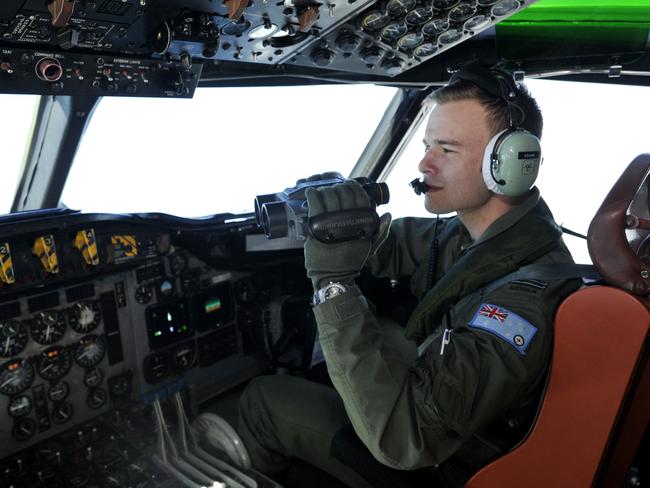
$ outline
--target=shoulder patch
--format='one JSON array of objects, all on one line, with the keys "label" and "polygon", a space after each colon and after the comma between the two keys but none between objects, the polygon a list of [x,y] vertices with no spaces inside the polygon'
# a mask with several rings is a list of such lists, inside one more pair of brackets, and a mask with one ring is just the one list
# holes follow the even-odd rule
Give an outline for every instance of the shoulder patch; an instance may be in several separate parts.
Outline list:
[{"label": "shoulder patch", "polygon": [[478,310],[468,325],[471,327],[481,329],[491,333],[497,336],[505,341],[515,348],[521,355],[525,355],[527,349],[536,334],[538,329],[525,319],[511,311],[501,307],[486,303],[484,303],[479,306]]}]

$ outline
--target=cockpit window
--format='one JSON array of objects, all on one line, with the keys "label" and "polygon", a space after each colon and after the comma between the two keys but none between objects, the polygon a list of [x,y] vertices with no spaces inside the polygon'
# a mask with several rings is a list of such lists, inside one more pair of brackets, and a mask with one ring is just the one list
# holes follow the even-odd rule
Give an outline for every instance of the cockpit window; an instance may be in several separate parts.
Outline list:
[{"label": "cockpit window", "polygon": [[[591,221],[612,186],[635,156],[650,152],[646,121],[650,108],[650,98],[646,87],[566,82],[530,79],[525,83],[540,105],[544,118],[544,131],[542,140],[543,162],[536,185],[555,216],[557,222],[567,228],[586,235]],[[425,118],[400,157],[387,179],[391,194],[391,202],[382,209],[396,217],[408,215],[429,216],[423,206],[421,197],[416,197],[407,184],[418,175],[417,166],[423,155],[422,141],[426,122]],[[577,263],[590,263],[586,241],[566,234],[564,238]]]},{"label": "cockpit window", "polygon": [[365,85],[328,86],[245,88],[200,88],[191,100],[105,98],[98,105],[79,148],[62,196],[62,201],[66,206],[89,212],[161,212],[190,217],[226,212],[238,213],[253,211],[254,195],[277,192],[295,184],[296,179],[327,171],[337,171],[347,176],[357,161],[397,89]]},{"label": "cockpit window", "polygon": [[14,95],[0,94],[0,109],[3,115],[0,119],[0,138],[2,142],[2,172],[3,190],[0,194],[0,214],[9,213],[13,200],[30,135],[36,106],[40,97],[35,95]]}]

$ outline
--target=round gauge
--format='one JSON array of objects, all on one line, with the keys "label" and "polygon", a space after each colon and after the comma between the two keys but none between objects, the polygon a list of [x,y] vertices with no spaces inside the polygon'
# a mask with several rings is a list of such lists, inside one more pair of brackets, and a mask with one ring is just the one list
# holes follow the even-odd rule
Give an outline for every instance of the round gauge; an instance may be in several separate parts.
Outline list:
[{"label": "round gauge", "polygon": [[44,380],[55,381],[67,374],[72,365],[69,351],[68,351],[62,347],[56,346],[47,349],[40,354],[37,359],[37,370],[39,374]]},{"label": "round gauge", "polygon": [[405,16],[405,20],[407,24],[414,25],[419,25],[424,23],[431,19],[433,15],[432,9],[428,7],[420,7],[411,11]]},{"label": "round gauge", "polygon": [[453,22],[461,22],[466,20],[473,16],[476,12],[477,8],[473,3],[461,3],[449,11],[449,20]]},{"label": "round gauge", "polygon": [[74,331],[82,334],[87,333],[95,329],[99,325],[101,318],[99,306],[96,301],[81,301],[83,302],[78,302],[67,310],[68,318],[68,322],[70,326]]},{"label": "round gauge", "polygon": [[166,354],[162,353],[154,353],[144,358],[143,363],[143,375],[148,384],[154,384],[160,381],[166,377],[169,371],[169,362]]},{"label": "round gauge", "polygon": [[136,288],[135,292],[135,296],[136,302],[143,305],[147,303],[152,299],[153,295],[153,291],[151,286],[145,284]]},{"label": "round gauge", "polygon": [[450,29],[439,36],[438,40],[441,44],[446,45],[456,42],[461,39],[463,34],[461,30],[455,29]]},{"label": "round gauge", "polygon": [[27,359],[16,358],[4,363],[0,368],[0,393],[8,395],[12,395],[20,393],[28,388],[34,379],[34,369]]},{"label": "round gauge", "polygon": [[436,43],[427,42],[417,47],[414,51],[414,55],[420,57],[425,57],[430,56],[436,52],[438,48]]},{"label": "round gauge", "polygon": [[270,23],[264,24],[257,26],[250,30],[248,37],[251,39],[264,39],[273,35],[278,31],[279,27],[278,25]]},{"label": "round gauge", "polygon": [[31,334],[33,339],[40,344],[47,345],[51,345],[58,341],[64,336],[66,328],[66,324],[64,316],[60,312],[53,310],[42,312],[34,317],[31,324]]},{"label": "round gauge", "polygon": [[131,390],[131,382],[130,378],[125,375],[121,375],[117,376],[114,376],[108,379],[108,387],[111,394],[116,397],[122,397],[127,395]]},{"label": "round gauge", "polygon": [[386,6],[386,9],[389,14],[396,16],[400,16],[405,14],[416,6],[418,0],[389,0]]},{"label": "round gauge", "polygon": [[399,22],[393,22],[382,29],[381,33],[381,37],[385,40],[389,41],[393,41],[401,37],[406,33],[408,29],[405,23]]},{"label": "round gauge", "polygon": [[25,416],[29,414],[33,405],[31,398],[25,395],[21,395],[11,399],[8,405],[8,412],[10,416],[16,418]]},{"label": "round gauge", "polygon": [[21,323],[17,321],[7,321],[9,322],[0,323],[0,356],[5,357],[11,357],[20,353],[26,346],[29,340],[28,332],[25,326]]},{"label": "round gauge", "polygon": [[48,398],[54,403],[62,402],[68,395],[70,390],[69,384],[65,381],[60,381],[50,387],[47,393]]},{"label": "round gauge", "polygon": [[520,2],[517,0],[501,0],[491,8],[491,14],[496,17],[502,17],[510,14],[517,10],[520,6]]},{"label": "round gauge", "polygon": [[74,349],[74,359],[81,367],[90,368],[100,363],[104,356],[105,352],[105,342],[103,337],[95,335],[88,335],[81,338]]},{"label": "round gauge", "polygon": [[36,432],[37,428],[37,424],[33,419],[27,418],[23,418],[16,421],[11,431],[11,434],[14,439],[18,441],[25,441],[31,438]]},{"label": "round gauge", "polygon": [[195,361],[195,347],[193,342],[187,342],[175,348],[172,354],[172,368],[176,373],[180,373],[192,367]]},{"label": "round gauge", "polygon": [[461,0],[433,0],[433,8],[440,10],[444,10],[449,9],[454,7],[459,4]]},{"label": "round gauge", "polygon": [[242,18],[238,20],[229,22],[222,27],[221,31],[223,35],[232,36],[240,36],[250,28],[251,23]]},{"label": "round gauge", "polygon": [[422,34],[418,32],[411,32],[400,38],[397,43],[399,48],[403,50],[409,51],[420,45],[424,39]]},{"label": "round gauge", "polygon": [[448,19],[444,18],[439,18],[431,20],[422,27],[422,32],[425,36],[430,37],[436,36],[444,32],[449,28],[449,24]]},{"label": "round gauge", "polygon": [[174,276],[178,276],[184,270],[187,265],[187,258],[182,252],[178,251],[169,255],[169,263],[170,269]]},{"label": "round gauge", "polygon": [[484,28],[489,25],[491,19],[487,16],[483,15],[478,15],[472,18],[471,18],[464,23],[463,27],[466,31],[473,32],[477,31]]},{"label": "round gauge", "polygon": [[95,409],[101,408],[107,401],[107,393],[105,389],[101,388],[96,388],[91,390],[88,394],[86,401],[87,404],[90,408]]},{"label": "round gauge", "polygon": [[70,420],[74,412],[73,406],[67,402],[62,402],[56,405],[55,405],[52,411],[51,416],[52,421],[57,424],[64,424]]},{"label": "round gauge", "polygon": [[379,11],[374,11],[369,13],[362,19],[361,24],[363,29],[367,31],[375,31],[384,27],[389,23],[390,19],[389,15],[385,12]]},{"label": "round gauge", "polygon": [[93,388],[98,386],[102,383],[104,376],[102,370],[98,368],[94,368],[87,371],[84,377],[84,384],[89,388]]}]

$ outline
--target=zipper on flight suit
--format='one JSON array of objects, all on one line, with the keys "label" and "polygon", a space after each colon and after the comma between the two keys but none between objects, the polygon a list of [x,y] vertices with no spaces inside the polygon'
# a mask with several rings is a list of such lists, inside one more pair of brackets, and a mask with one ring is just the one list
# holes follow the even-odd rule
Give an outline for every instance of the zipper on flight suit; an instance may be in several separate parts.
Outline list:
[{"label": "zipper on flight suit", "polygon": [[450,342],[451,335],[452,331],[452,329],[446,328],[443,333],[442,339],[441,342],[440,355],[444,355],[445,348]]}]

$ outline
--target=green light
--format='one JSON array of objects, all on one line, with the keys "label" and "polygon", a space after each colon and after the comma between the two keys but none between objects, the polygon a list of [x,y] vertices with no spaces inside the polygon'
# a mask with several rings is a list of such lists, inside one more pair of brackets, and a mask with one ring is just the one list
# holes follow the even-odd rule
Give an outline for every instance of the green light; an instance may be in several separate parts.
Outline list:
[{"label": "green light", "polygon": [[205,313],[209,313],[220,310],[221,306],[221,302],[220,298],[213,298],[205,303]]},{"label": "green light", "polygon": [[155,331],[154,336],[157,337],[161,336],[162,334],[162,332],[160,331]]}]

